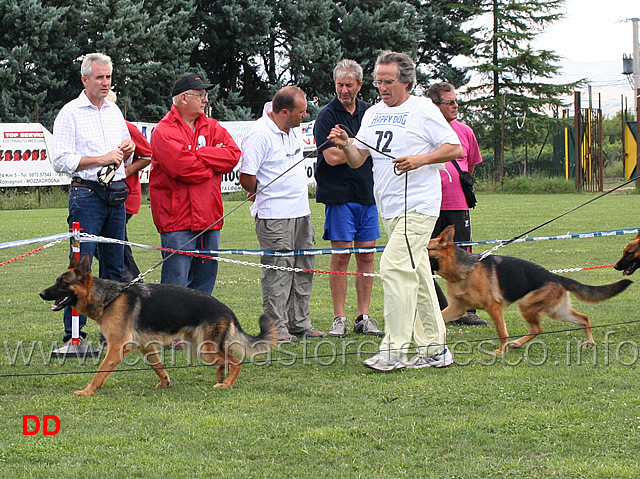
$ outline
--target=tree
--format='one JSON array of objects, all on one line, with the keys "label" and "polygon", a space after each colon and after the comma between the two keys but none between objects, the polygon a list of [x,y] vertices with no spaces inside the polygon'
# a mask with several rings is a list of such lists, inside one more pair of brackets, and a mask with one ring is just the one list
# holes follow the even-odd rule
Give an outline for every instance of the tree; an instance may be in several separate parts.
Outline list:
[{"label": "tree", "polygon": [[433,0],[427,3],[421,0],[410,1],[416,9],[421,27],[417,49],[416,63],[420,65],[418,81],[426,85],[433,80],[438,80],[450,82],[457,88],[468,83],[468,77],[464,68],[456,67],[451,64],[453,58],[460,55],[469,55],[472,51],[472,35],[477,30],[469,27],[464,27],[465,23],[476,15],[477,7],[482,0],[459,0],[454,3],[446,0]]},{"label": "tree", "polygon": [[0,122],[32,122],[53,123],[53,109],[47,108],[48,102],[53,97],[52,93],[62,86],[65,80],[56,75],[57,65],[55,52],[62,48],[66,42],[66,32],[63,27],[62,18],[66,12],[66,8],[59,8],[55,6],[43,6],[39,0],[0,0],[0,18],[2,18],[2,29],[0,33],[0,83],[3,87],[0,91]]},{"label": "tree", "polygon": [[80,66],[84,54],[98,51],[111,56],[114,66],[113,86],[119,96],[118,104],[131,120],[159,121],[171,105],[170,90],[177,77],[189,70],[190,53],[198,42],[190,30],[189,21],[194,12],[194,0],[59,0],[50,1],[36,0],[0,0],[0,14],[3,19],[3,30],[0,34],[0,78],[2,85],[0,96],[0,121],[40,121],[48,130],[52,128],[55,117],[62,106],[77,96],[82,89]]},{"label": "tree", "polygon": [[[420,79],[423,83],[434,77],[456,78],[463,84],[464,73],[450,66],[450,59],[467,49],[467,42],[462,40],[461,23],[474,13],[466,7],[476,4],[479,0],[461,0],[453,4],[444,0],[434,0],[428,3],[418,0],[403,1],[395,0],[342,1],[324,0],[222,0],[214,2],[198,0],[198,8],[192,24],[201,41],[191,58],[192,64],[200,64],[209,75],[212,82],[220,86],[215,107],[219,119],[230,119],[223,115],[237,116],[237,108],[250,108],[256,116],[260,115],[263,105],[279,87],[289,84],[299,85],[309,95],[309,111],[317,110],[317,105],[323,105],[335,94],[332,78],[333,67],[340,58],[350,58],[359,62],[369,78],[377,55],[383,48],[406,52],[422,64]],[[362,91],[363,98],[373,101],[377,98],[377,91],[368,80]],[[234,102],[224,112],[219,105],[232,98]]]},{"label": "tree", "polygon": [[67,67],[69,77],[78,79],[66,93],[66,102],[77,96],[81,88],[79,69],[82,55],[97,51],[109,55],[114,63],[113,88],[118,94],[118,103],[128,119],[135,121],[158,121],[168,110],[171,104],[170,91],[177,77],[189,71],[190,54],[197,42],[189,28],[189,21],[194,12],[194,0],[150,0],[143,2],[132,0],[84,0],[80,2],[66,0],[69,7],[66,19],[68,31],[76,31],[75,44],[79,50]]},{"label": "tree", "polygon": [[[488,135],[479,134],[479,141],[492,143],[494,155],[495,179],[501,182],[503,169],[502,120],[506,121],[505,128],[510,133],[509,142],[513,148],[526,144],[536,138],[541,128],[552,128],[555,120],[548,116],[549,108],[562,106],[561,96],[569,93],[582,83],[558,84],[546,82],[558,73],[560,67],[554,64],[561,58],[553,52],[546,50],[535,50],[530,46],[533,39],[548,24],[562,17],[560,10],[566,0],[482,0],[477,11],[491,19],[490,26],[477,30],[472,36],[474,43],[472,57],[475,63],[468,69],[479,73],[480,83],[467,89],[472,99],[468,103],[477,132],[487,131]],[[528,129],[517,129],[518,123],[525,121]]]},{"label": "tree", "polygon": [[[257,114],[261,109],[265,99],[270,93],[264,81],[265,66],[261,62],[264,53],[268,48],[269,28],[273,15],[273,6],[271,0],[221,0],[214,2],[207,0],[196,0],[196,12],[191,20],[192,31],[201,39],[191,55],[191,65],[200,65],[206,73],[209,81],[219,86],[214,107],[214,116],[220,119],[230,119],[226,115],[235,115],[235,111],[241,107],[249,108]],[[230,110],[224,110],[223,103],[231,97],[237,102]]]}]

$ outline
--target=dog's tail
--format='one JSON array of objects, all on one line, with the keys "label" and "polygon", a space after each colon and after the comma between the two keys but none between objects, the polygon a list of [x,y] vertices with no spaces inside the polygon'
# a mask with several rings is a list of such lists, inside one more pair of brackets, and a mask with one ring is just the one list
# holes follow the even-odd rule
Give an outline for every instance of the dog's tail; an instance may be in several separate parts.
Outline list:
[{"label": "dog's tail", "polygon": [[251,360],[257,355],[269,353],[274,345],[277,343],[277,329],[273,320],[268,315],[264,314],[259,318],[260,333],[256,337],[244,332],[237,321],[226,341],[227,345],[226,347],[231,349],[231,351],[244,358]]},{"label": "dog's tail", "polygon": [[629,285],[633,283],[631,280],[625,279],[607,285],[595,286],[585,285],[573,280],[568,281],[565,285],[568,291],[575,295],[578,300],[585,303],[590,303],[599,302],[611,298],[624,291]]}]

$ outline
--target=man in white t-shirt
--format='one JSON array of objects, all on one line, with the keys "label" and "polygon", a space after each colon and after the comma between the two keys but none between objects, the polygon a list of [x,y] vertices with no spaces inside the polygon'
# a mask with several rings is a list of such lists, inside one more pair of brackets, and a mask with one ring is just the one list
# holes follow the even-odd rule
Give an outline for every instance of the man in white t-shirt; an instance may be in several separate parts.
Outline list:
[{"label": "man in white t-shirt", "polygon": [[[271,102],[265,104],[262,117],[254,123],[248,134],[242,139],[241,152],[240,183],[250,196],[255,195],[255,201],[251,209],[260,246],[262,250],[293,250],[313,248],[315,236],[309,207],[306,171],[303,161],[303,141],[300,123],[306,115],[307,100],[303,91],[299,87],[287,86],[278,91]],[[263,268],[261,278],[263,309],[277,324],[280,343],[294,342],[298,337],[309,338],[327,337],[325,333],[319,331],[311,325],[309,302],[312,291],[313,273],[288,271],[283,269]],[[284,257],[262,256],[262,265],[313,270],[315,266],[315,257],[306,255]]]},{"label": "man in white t-shirt", "polygon": [[[444,367],[454,362],[446,344],[446,330],[439,308],[426,247],[440,211],[441,195],[441,183],[439,170],[445,163],[462,155],[460,140],[430,99],[410,95],[416,80],[415,67],[409,55],[384,50],[378,57],[374,72],[374,84],[379,90],[382,101],[367,110],[355,139],[350,141],[346,132],[336,125],[327,138],[345,151],[348,164],[355,168],[360,167],[370,153],[373,160],[374,170],[374,192],[379,212],[388,235],[388,242],[382,255],[380,266],[384,296],[385,334],[377,354],[363,362],[366,367],[384,371],[402,368]],[[416,346],[417,354],[411,360],[406,359],[412,343]]]}]

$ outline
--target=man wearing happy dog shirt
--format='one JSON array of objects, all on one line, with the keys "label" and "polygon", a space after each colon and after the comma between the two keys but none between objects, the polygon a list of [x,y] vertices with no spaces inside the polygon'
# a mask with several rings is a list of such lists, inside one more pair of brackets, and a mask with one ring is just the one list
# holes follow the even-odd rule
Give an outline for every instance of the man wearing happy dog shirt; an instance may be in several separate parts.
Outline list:
[{"label": "man wearing happy dog shirt", "polygon": [[[152,165],[149,184],[153,219],[161,238],[162,248],[189,250],[218,250],[222,224],[223,206],[221,194],[221,175],[231,172],[240,159],[240,150],[231,136],[215,119],[209,118],[204,114],[205,106],[208,101],[207,92],[214,85],[205,83],[194,73],[182,75],[175,83],[172,90],[173,104],[170,110],[154,129],[151,140],[152,152]],[[162,263],[161,282],[179,285],[212,294],[217,275],[218,261],[175,254]],[[171,253],[163,252],[165,258]]]}]

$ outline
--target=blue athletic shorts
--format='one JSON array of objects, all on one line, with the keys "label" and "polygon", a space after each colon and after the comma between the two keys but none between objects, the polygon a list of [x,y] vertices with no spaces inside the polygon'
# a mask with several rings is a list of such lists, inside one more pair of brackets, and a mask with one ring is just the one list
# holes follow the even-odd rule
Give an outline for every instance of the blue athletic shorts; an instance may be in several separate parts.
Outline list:
[{"label": "blue athletic shorts", "polygon": [[360,241],[364,242],[377,240],[381,236],[378,218],[378,213],[376,205],[363,205],[358,203],[350,202],[342,204],[329,204],[325,205],[325,221],[323,239],[333,241]]}]

